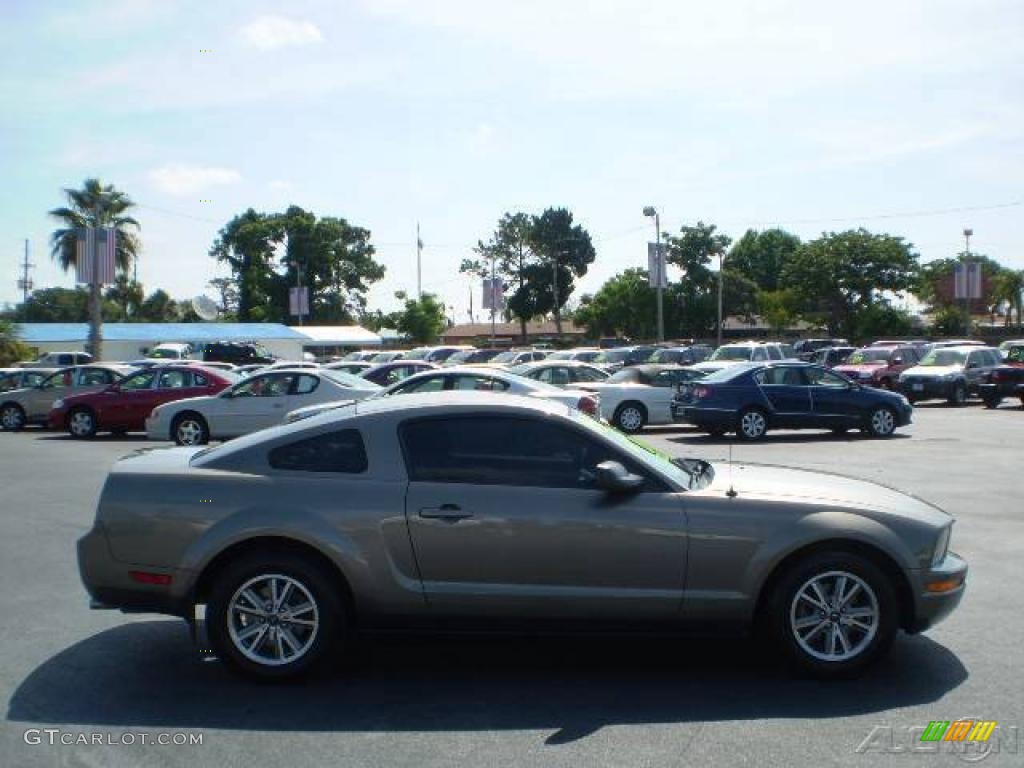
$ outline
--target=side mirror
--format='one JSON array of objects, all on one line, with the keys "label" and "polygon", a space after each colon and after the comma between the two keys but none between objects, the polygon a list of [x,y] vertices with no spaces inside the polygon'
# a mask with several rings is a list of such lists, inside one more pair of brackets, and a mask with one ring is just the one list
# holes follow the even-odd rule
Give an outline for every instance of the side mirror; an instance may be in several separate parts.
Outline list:
[{"label": "side mirror", "polygon": [[597,464],[595,479],[597,487],[610,493],[627,493],[639,491],[644,482],[644,478],[629,472],[621,463],[614,461],[605,461]]},{"label": "side mirror", "polygon": [[894,357],[890,362],[894,365],[898,365],[903,364],[904,361],[902,357]]},{"label": "side mirror", "polygon": [[978,363],[976,362],[968,362],[966,366],[967,369],[974,369],[980,367]]}]

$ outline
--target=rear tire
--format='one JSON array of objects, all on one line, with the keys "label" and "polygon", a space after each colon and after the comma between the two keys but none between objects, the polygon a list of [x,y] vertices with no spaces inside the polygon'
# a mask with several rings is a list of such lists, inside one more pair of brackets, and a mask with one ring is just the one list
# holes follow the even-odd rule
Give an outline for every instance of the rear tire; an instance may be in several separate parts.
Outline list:
[{"label": "rear tire", "polygon": [[194,446],[207,444],[209,440],[209,430],[206,420],[199,414],[192,412],[188,412],[177,415],[174,419],[171,428],[171,437],[178,446]]},{"label": "rear tire", "polygon": [[[214,578],[207,607],[207,630],[215,653],[232,670],[254,679],[264,681],[281,681],[297,678],[330,664],[347,633],[348,622],[336,580],[317,564],[296,553],[253,552],[229,564]],[[272,605],[276,595],[278,605]]]},{"label": "rear tire", "polygon": [[634,434],[640,432],[646,424],[647,420],[647,412],[643,405],[633,401],[623,403],[617,408],[613,416],[613,424],[622,431],[628,434]]},{"label": "rear tire", "polygon": [[828,678],[848,676],[858,673],[886,652],[894,639],[898,625],[898,603],[894,586],[887,575],[871,560],[862,556],[841,551],[828,551],[811,555],[799,561],[780,577],[769,602],[769,627],[776,643],[793,665],[816,676]]},{"label": "rear tire", "polygon": [[71,410],[67,418],[67,430],[71,437],[78,439],[89,439],[95,437],[97,430],[97,421],[96,414],[91,408],[80,406]]},{"label": "rear tire", "polygon": [[994,409],[998,408],[1001,403],[1003,398],[1001,396],[995,397],[990,396],[984,399],[983,403],[986,409]]},{"label": "rear tire", "polygon": [[742,439],[752,441],[761,439],[765,436],[768,426],[766,414],[760,408],[746,408],[740,412],[737,418],[737,425],[736,430],[737,436]]}]

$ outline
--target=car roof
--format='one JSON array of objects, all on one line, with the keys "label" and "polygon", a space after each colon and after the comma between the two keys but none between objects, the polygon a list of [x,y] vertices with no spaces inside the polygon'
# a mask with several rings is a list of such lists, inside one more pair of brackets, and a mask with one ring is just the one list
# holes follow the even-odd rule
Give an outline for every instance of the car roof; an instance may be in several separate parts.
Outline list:
[{"label": "car roof", "polygon": [[569,359],[543,359],[542,360],[530,361],[522,364],[516,367],[525,370],[534,370],[549,367],[569,367],[588,368],[593,369],[598,367],[584,361]]}]

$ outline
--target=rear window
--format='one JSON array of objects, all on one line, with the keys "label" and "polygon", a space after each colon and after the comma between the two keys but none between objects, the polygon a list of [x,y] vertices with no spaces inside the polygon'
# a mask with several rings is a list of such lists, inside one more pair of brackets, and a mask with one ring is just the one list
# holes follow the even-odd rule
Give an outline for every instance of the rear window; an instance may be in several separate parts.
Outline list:
[{"label": "rear window", "polygon": [[360,431],[353,429],[348,429],[318,435],[277,447],[269,452],[269,463],[272,468],[281,470],[326,473],[358,474],[366,471],[368,464],[365,448]]}]

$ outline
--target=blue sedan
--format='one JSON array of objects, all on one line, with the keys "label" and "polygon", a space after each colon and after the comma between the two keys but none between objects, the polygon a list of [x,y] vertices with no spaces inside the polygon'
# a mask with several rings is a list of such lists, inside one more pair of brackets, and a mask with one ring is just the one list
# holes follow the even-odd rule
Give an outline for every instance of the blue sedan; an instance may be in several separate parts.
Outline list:
[{"label": "blue sedan", "polygon": [[913,409],[907,399],[900,394],[862,386],[835,372],[814,364],[781,361],[764,363],[743,363],[719,371],[697,382],[680,387],[672,406],[673,420],[690,423],[717,437],[734,430],[739,438],[750,440],[760,439],[771,428],[801,429],[806,428],[828,429],[838,433],[859,428],[872,437],[889,437],[896,428],[910,424]]}]

